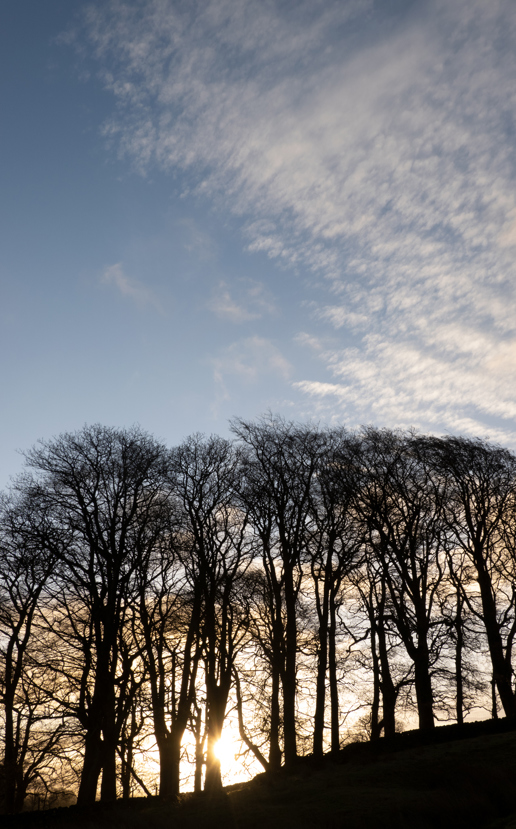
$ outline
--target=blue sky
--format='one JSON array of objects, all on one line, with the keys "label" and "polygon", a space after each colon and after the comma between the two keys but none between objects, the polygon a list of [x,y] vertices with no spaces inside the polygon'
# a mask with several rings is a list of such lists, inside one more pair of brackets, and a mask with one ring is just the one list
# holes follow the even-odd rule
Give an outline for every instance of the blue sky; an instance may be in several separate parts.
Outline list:
[{"label": "blue sky", "polygon": [[512,0],[355,0],[296,2],[241,0],[3,0],[0,15],[0,335],[1,339],[0,486],[22,468],[17,449],[28,449],[35,441],[94,422],[125,426],[136,423],[173,445],[193,431],[227,433],[230,416],[255,417],[269,409],[293,418],[481,435],[516,448],[516,190],[515,186],[516,8]]}]

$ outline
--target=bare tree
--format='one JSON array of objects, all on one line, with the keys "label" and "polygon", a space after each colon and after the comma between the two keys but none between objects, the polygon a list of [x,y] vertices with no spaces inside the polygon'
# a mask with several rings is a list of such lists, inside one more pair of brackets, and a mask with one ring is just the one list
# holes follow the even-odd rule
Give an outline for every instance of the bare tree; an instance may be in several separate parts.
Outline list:
[{"label": "bare tree", "polygon": [[160,795],[175,795],[179,793],[180,781],[181,745],[194,703],[201,647],[202,584],[189,582],[177,555],[177,547],[181,546],[183,555],[185,542],[183,528],[173,525],[163,547],[154,550],[146,567],[139,573],[139,619],[141,627],[141,637],[145,644],[143,659],[146,665],[155,735],[160,757]]},{"label": "bare tree", "polygon": [[480,440],[454,437],[440,439],[426,438],[427,452],[431,453],[434,470],[448,482],[449,493],[446,502],[447,521],[452,540],[458,551],[464,554],[474,569],[479,594],[478,598],[460,582],[460,575],[453,563],[453,551],[450,562],[465,603],[471,612],[481,619],[485,629],[494,679],[506,716],[516,716],[516,697],[512,683],[512,648],[516,630],[516,596],[514,586],[515,569],[507,526],[513,526],[516,459],[509,451]]},{"label": "bare tree", "polygon": [[171,452],[170,472],[172,488],[178,507],[182,530],[182,541],[177,548],[177,554],[193,596],[199,597],[201,650],[206,688],[207,726],[207,746],[205,790],[216,791],[222,787],[220,765],[215,749],[221,735],[232,679],[236,653],[245,633],[245,625],[238,606],[238,583],[250,559],[247,511],[236,503],[236,489],[240,482],[241,468],[240,454],[230,442],[214,437],[206,439],[195,435]]},{"label": "bare tree", "polygon": [[310,498],[313,481],[325,451],[326,435],[319,429],[287,422],[272,415],[257,422],[233,421],[232,428],[246,450],[244,478],[241,494],[260,542],[262,564],[269,588],[268,595],[272,635],[271,648],[273,683],[274,728],[270,730],[272,739],[270,761],[272,768],[277,766],[279,747],[279,678],[283,694],[283,729],[285,766],[292,766],[297,756],[296,719],[297,664],[298,646],[298,600],[309,542],[309,520]]},{"label": "bare tree", "polygon": [[339,698],[336,665],[337,613],[342,600],[341,589],[344,577],[357,565],[362,546],[356,513],[353,508],[356,484],[355,470],[356,440],[343,430],[326,431],[323,452],[317,444],[318,466],[310,489],[308,518],[309,538],[309,564],[317,622],[317,650],[316,693],[313,732],[313,755],[321,758],[324,748],[325,707],[327,680],[329,679],[331,717],[330,722],[331,749],[334,754],[340,750],[339,715]]},{"label": "bare tree", "polygon": [[118,430],[96,425],[42,443],[27,453],[27,462],[35,474],[26,481],[36,487],[55,528],[66,542],[54,578],[59,581],[58,599],[61,616],[61,633],[69,637],[75,648],[77,695],[69,698],[69,707],[84,728],[84,754],[78,800],[82,804],[95,801],[98,779],[102,770],[101,799],[115,799],[117,790],[116,754],[122,727],[131,704],[131,660],[138,658],[138,643],[132,643],[132,652],[121,657],[121,645],[128,647],[132,604],[137,595],[136,574],[167,526],[167,508],[163,498],[166,463],[163,446],[139,429]]},{"label": "bare tree", "polygon": [[[407,670],[396,670],[396,652],[399,647],[400,639],[393,621],[393,612],[389,599],[387,584],[383,574],[383,568],[371,549],[366,548],[359,568],[351,573],[348,580],[351,586],[351,592],[357,596],[357,609],[353,610],[348,596],[348,614],[353,616],[347,628],[357,646],[368,641],[370,653],[369,660],[365,654],[358,660],[371,675],[373,685],[371,706],[370,729],[371,740],[379,739],[382,729],[385,737],[392,737],[396,731],[396,704],[401,687],[408,682]],[[365,617],[365,623],[361,623],[361,616]]]},{"label": "bare tree", "polygon": [[48,602],[48,585],[62,541],[56,534],[48,515],[35,490],[28,487],[22,492],[2,497],[0,505],[0,682],[4,729],[3,738],[4,810],[8,812],[21,811],[29,785],[35,780],[58,742],[61,729],[61,720],[55,721],[50,711],[51,699],[42,682],[42,673],[37,664],[38,641],[34,634],[35,622],[40,619]]},{"label": "bare tree", "polygon": [[357,502],[368,528],[368,545],[381,567],[399,635],[414,665],[414,678],[420,729],[431,729],[434,725],[432,667],[439,655],[439,642],[445,629],[436,614],[438,589],[443,577],[443,558],[446,547],[446,530],[444,520],[444,507],[446,499],[446,482],[435,480],[429,473],[428,462],[415,435],[369,429],[364,432],[363,461],[366,471]]}]

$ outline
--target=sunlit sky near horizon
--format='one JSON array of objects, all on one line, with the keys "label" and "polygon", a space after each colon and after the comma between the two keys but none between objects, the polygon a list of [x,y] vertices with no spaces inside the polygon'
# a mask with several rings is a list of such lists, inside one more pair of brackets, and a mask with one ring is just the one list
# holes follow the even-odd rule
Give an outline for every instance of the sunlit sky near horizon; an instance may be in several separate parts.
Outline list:
[{"label": "sunlit sky near horizon", "polygon": [[512,0],[295,0],[2,0],[0,11],[0,322],[1,352],[0,487],[23,467],[16,450],[87,423],[142,427],[173,446],[193,431],[227,434],[229,417],[255,418],[269,409],[291,419],[418,428],[427,432],[481,435],[516,449],[516,3]]}]

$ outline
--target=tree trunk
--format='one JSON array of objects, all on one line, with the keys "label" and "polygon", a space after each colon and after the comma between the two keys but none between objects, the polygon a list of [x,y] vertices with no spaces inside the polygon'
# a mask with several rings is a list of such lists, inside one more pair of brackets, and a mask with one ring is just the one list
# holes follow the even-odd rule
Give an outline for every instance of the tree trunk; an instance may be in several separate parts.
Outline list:
[{"label": "tree trunk", "polygon": [[91,805],[95,802],[98,782],[102,766],[102,742],[100,736],[100,728],[94,731],[90,729],[86,735],[84,756],[77,802],[79,806]]},{"label": "tree trunk", "polygon": [[477,572],[477,579],[480,589],[483,611],[484,622],[493,671],[493,676],[504,712],[507,717],[516,716],[516,698],[512,686],[512,667],[509,659],[504,658],[503,644],[497,619],[495,599],[493,595],[490,577],[485,567],[485,563],[481,553],[475,552],[475,565]]},{"label": "tree trunk", "polygon": [[281,766],[282,753],[280,745],[280,701],[279,697],[280,687],[280,670],[278,665],[272,664],[272,687],[270,705],[270,721],[269,744],[269,767],[271,771],[277,771]]},{"label": "tree trunk", "polygon": [[201,707],[194,700],[194,710],[191,715],[192,730],[195,738],[195,757],[194,780],[194,792],[199,794],[202,790],[202,778],[204,763],[204,753],[205,735],[203,735],[203,720]]},{"label": "tree trunk", "polygon": [[122,791],[122,799],[128,799],[131,795],[132,758],[132,749],[128,746],[122,746],[119,754],[121,767],[120,776],[120,780]]},{"label": "tree trunk", "polygon": [[414,663],[415,669],[415,686],[417,703],[419,720],[419,728],[422,730],[429,730],[435,727],[433,711],[433,695],[431,681],[428,664],[428,655],[424,646],[421,651],[417,655]]},{"label": "tree trunk", "polygon": [[159,792],[162,797],[175,796],[179,794],[180,782],[180,768],[181,746],[184,730],[180,728],[176,728],[175,723],[172,732],[161,735],[158,741],[157,738],[160,764],[160,781]]},{"label": "tree trunk", "polygon": [[221,737],[231,680],[231,675],[223,674],[220,680],[220,684],[216,685],[212,678],[207,677],[207,739],[206,772],[204,790],[212,794],[216,793],[222,790],[221,770],[220,761],[216,755],[216,747]]},{"label": "tree trunk", "polygon": [[13,711],[14,707],[10,695],[5,694],[3,702],[4,704],[4,755],[3,762],[4,784],[4,811],[9,814],[15,811],[17,772],[17,761],[14,737]]},{"label": "tree trunk", "polygon": [[370,740],[375,741],[379,739],[382,726],[379,720],[380,694],[381,686],[379,660],[376,647],[376,635],[374,615],[374,611],[371,607],[372,611],[370,615],[371,625],[371,649],[373,673],[373,698],[371,708]]},{"label": "tree trunk", "polygon": [[314,719],[313,746],[313,753],[314,757],[322,758],[323,754],[324,730],[325,701],[326,689],[328,624],[328,601],[327,590],[325,586],[325,593],[322,612],[322,617],[319,621],[319,643],[317,673],[316,684],[316,699]]},{"label": "tree trunk", "polygon": [[383,718],[383,729],[385,737],[392,737],[395,733],[395,726],[396,690],[391,676],[388,655],[387,641],[383,617],[383,614],[378,621],[377,633],[381,674],[382,708]]},{"label": "tree trunk", "polygon": [[103,738],[102,743],[103,747],[102,774],[100,800],[106,802],[116,800],[117,794],[116,753],[119,735],[115,720],[115,701],[114,678],[110,677],[109,686],[103,700],[102,713],[102,734]]},{"label": "tree trunk", "polygon": [[196,733],[195,750],[195,761],[194,784],[194,792],[198,793],[202,791],[202,777],[204,762],[204,740],[200,733]]},{"label": "tree trunk", "polygon": [[102,773],[100,801],[107,802],[116,800],[117,794],[116,757],[116,747],[111,742],[108,744],[104,743],[104,756],[102,766]]},{"label": "tree trunk", "polygon": [[462,618],[462,611],[463,601],[459,587],[457,588],[456,595],[457,600],[455,625],[456,633],[455,669],[456,687],[456,717],[458,725],[463,725],[464,719],[464,688],[462,668],[462,657],[464,642],[464,638]]},{"label": "tree trunk", "polygon": [[283,714],[285,766],[290,769],[295,763],[297,755],[296,712],[295,708],[296,704],[297,634],[296,604],[292,570],[288,568],[285,577],[286,640],[286,651],[285,668],[283,680]]},{"label": "tree trunk", "polygon": [[336,619],[336,614],[335,597],[332,590],[330,597],[329,621],[328,644],[328,664],[330,704],[330,710],[331,718],[330,722],[331,744],[331,754],[336,755],[340,750],[339,698],[338,692],[336,653],[336,632],[337,628]]},{"label": "tree trunk", "polygon": [[18,764],[15,774],[15,786],[14,809],[15,814],[22,812],[24,804],[28,782],[23,773],[22,767]]},{"label": "tree trunk", "polygon": [[324,730],[328,651],[329,602],[330,598],[330,583],[333,579],[332,564],[332,546],[330,542],[326,558],[323,582],[323,597],[322,606],[318,605],[319,615],[319,646],[316,685],[316,700],[314,720],[313,747],[313,753],[314,757],[322,758],[324,751]]},{"label": "tree trunk", "polygon": [[213,794],[222,790],[221,768],[220,761],[216,754],[216,747],[221,737],[224,718],[225,706],[224,711],[216,704],[211,703],[208,715],[208,734],[207,739],[206,772],[204,790],[209,793]]}]

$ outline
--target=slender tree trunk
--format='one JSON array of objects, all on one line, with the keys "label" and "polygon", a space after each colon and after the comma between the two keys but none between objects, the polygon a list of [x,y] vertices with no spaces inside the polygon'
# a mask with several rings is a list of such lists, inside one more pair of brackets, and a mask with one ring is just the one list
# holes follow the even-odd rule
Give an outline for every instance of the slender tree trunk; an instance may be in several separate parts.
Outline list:
[{"label": "slender tree trunk", "polygon": [[496,681],[493,676],[493,678],[491,681],[491,689],[492,711],[492,719],[497,721],[498,717],[498,711],[496,695]]},{"label": "slender tree trunk", "polygon": [[338,692],[337,669],[336,640],[337,621],[336,623],[336,609],[334,592],[332,590],[330,594],[329,617],[328,646],[328,665],[329,685],[330,707],[330,714],[331,754],[336,755],[340,750],[339,697]]},{"label": "slender tree trunk", "polygon": [[373,697],[371,709],[370,741],[379,740],[382,724],[379,720],[380,697],[381,684],[379,658],[377,653],[376,630],[374,616],[374,609],[371,608],[370,618],[371,624],[371,651],[373,671]]},{"label": "slender tree trunk", "polygon": [[202,779],[204,764],[204,756],[205,732],[203,735],[203,719],[201,707],[194,700],[193,705],[193,710],[190,716],[192,730],[195,740],[194,784],[194,792],[198,793],[202,791]]},{"label": "slender tree trunk", "polygon": [[458,725],[463,725],[464,721],[464,688],[462,666],[462,658],[464,643],[462,612],[463,601],[460,590],[461,589],[457,588],[456,595],[456,617],[455,621],[456,637],[455,667],[456,689],[456,717]]},{"label": "slender tree trunk", "polygon": [[194,784],[194,792],[202,792],[202,778],[204,763],[204,740],[200,730],[195,734],[195,761]]},{"label": "slender tree trunk", "polygon": [[382,706],[383,720],[383,729],[385,737],[392,737],[395,733],[395,724],[396,690],[391,676],[388,651],[384,614],[386,595],[386,586],[384,581],[382,580],[381,600],[379,604],[376,620],[381,679]]},{"label": "slender tree trunk", "polygon": [[383,619],[379,621],[378,633],[379,659],[380,657],[383,725],[384,737],[392,737],[396,731],[395,723],[396,691],[390,671],[386,634]]},{"label": "slender tree trunk", "polygon": [[285,657],[284,653],[285,633],[282,617],[282,606],[283,600],[281,588],[276,576],[273,563],[270,558],[270,553],[262,558],[270,589],[269,606],[272,623],[271,658],[271,684],[269,746],[269,767],[271,771],[276,771],[281,767],[282,757],[282,751],[280,743],[281,718],[280,697],[280,688],[282,687],[285,670]]},{"label": "slender tree trunk", "polygon": [[297,756],[296,711],[297,628],[296,611],[296,604],[292,570],[289,568],[285,577],[286,640],[286,651],[285,668],[283,682],[283,714],[285,766],[290,769],[295,763]]},{"label": "slender tree trunk", "polygon": [[120,752],[120,761],[121,767],[120,776],[120,780],[122,791],[122,799],[128,799],[131,794],[131,783],[132,761],[132,749],[128,746],[122,746]]},{"label": "slender tree trunk", "polygon": [[[313,744],[313,756],[319,758],[323,757],[325,701],[326,691],[327,657],[328,647],[328,625],[329,603],[329,593],[327,581],[327,576],[326,574],[323,589],[323,601],[319,621],[319,640],[317,674],[316,683],[316,699],[314,721]],[[331,559],[326,567],[331,566]]]},{"label": "slender tree trunk", "polygon": [[281,766],[282,753],[280,745],[280,669],[276,662],[272,666],[272,684],[270,706],[269,756],[269,767],[271,771],[277,771]]},{"label": "slender tree trunk", "polygon": [[[15,721],[15,713],[13,695],[8,692],[4,701],[4,755],[2,763],[3,767],[3,811],[8,814],[17,813],[22,811],[27,789],[27,783],[23,771],[25,753],[22,746],[24,742],[23,736],[19,734],[20,723]],[[26,728],[31,727],[27,723]]]},{"label": "slender tree trunk", "polygon": [[16,772],[15,794],[14,801],[14,812],[18,814],[18,813],[22,812],[25,800],[27,788],[27,781],[24,776],[22,768],[18,765]]},{"label": "slender tree trunk", "polygon": [[[4,811],[9,814],[15,811],[17,771],[17,754],[14,736],[14,706],[11,698],[11,694],[6,693],[3,700],[4,714],[4,755],[3,762],[4,784]],[[6,673],[10,669],[6,668]]]}]

